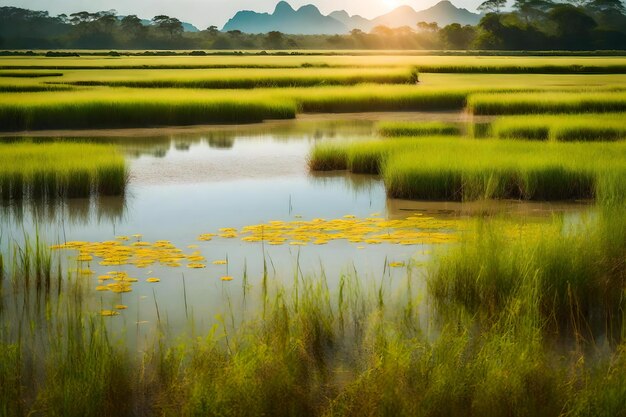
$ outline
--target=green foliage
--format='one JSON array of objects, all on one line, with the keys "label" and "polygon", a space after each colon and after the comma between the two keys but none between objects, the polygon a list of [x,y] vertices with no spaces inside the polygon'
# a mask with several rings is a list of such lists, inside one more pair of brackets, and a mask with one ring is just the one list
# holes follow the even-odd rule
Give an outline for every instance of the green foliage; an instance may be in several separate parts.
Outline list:
[{"label": "green foliage", "polygon": [[597,141],[626,139],[626,126],[624,122],[626,116],[622,113],[605,113],[603,114],[595,114],[573,115],[569,114],[561,115],[519,116],[500,117],[490,124],[491,133],[492,137],[515,139],[546,140],[565,141]]},{"label": "green foliage", "polygon": [[124,193],[128,178],[128,174],[124,159],[111,145],[76,143],[60,143],[14,143],[0,144],[0,200],[20,200],[24,198],[51,199],[69,197],[88,197],[93,194],[98,195],[120,195]]},{"label": "green foliage", "polygon": [[460,130],[457,124],[438,122],[379,122],[376,126],[376,130],[381,136],[392,137],[406,136],[407,137],[412,136],[445,135],[460,135]]}]

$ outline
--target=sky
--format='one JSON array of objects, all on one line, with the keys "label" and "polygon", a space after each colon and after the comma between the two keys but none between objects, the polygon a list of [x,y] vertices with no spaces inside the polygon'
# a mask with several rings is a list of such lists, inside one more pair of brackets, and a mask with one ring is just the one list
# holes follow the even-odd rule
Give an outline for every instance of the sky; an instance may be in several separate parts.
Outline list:
[{"label": "sky", "polygon": [[[230,17],[240,10],[252,10],[260,12],[272,12],[278,0],[0,0],[0,6],[12,6],[38,10],[48,10],[52,16],[63,13],[69,14],[80,11],[87,11],[91,12],[114,9],[121,15],[135,14],[142,18],[151,18],[158,14],[165,14],[196,25],[200,29],[204,29],[211,25],[222,27]],[[368,18],[376,17],[404,4],[411,6],[418,11],[436,4],[439,0],[287,0],[295,9],[306,4],[315,4],[324,15],[339,9],[346,10],[350,15],[359,14]],[[462,7],[474,12],[481,0],[450,0],[458,7]]]}]

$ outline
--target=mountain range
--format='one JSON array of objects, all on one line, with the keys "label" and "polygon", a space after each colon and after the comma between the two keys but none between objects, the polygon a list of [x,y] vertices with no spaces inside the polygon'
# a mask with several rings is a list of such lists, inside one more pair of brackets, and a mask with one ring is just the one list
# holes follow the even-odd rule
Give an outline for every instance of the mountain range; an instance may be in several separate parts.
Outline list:
[{"label": "mountain range", "polygon": [[283,0],[278,3],[273,13],[262,13],[246,10],[237,12],[223,27],[223,31],[239,30],[246,33],[266,33],[270,31],[278,31],[289,34],[345,34],[354,29],[359,29],[367,32],[377,26],[382,25],[393,28],[404,26],[415,27],[418,22],[435,22],[442,26],[455,23],[476,25],[482,16],[462,8],[458,8],[449,1],[444,0],[427,9],[418,11],[409,6],[401,6],[388,13],[372,19],[368,19],[358,15],[351,16],[344,10],[335,11],[327,15],[323,15],[315,5],[305,5],[296,10]]}]

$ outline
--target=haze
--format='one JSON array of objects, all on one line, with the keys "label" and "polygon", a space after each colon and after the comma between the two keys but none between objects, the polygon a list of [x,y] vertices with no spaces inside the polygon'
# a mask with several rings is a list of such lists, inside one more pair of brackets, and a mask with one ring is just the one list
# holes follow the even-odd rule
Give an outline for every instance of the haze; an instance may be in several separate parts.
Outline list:
[{"label": "haze", "polygon": [[[135,14],[143,18],[150,18],[158,14],[166,14],[194,24],[200,29],[215,25],[221,28],[227,20],[240,10],[252,10],[260,12],[272,12],[278,0],[138,0],[133,1],[123,0],[56,0],[52,2],[48,0],[0,0],[0,6],[13,6],[38,10],[48,10],[52,16],[62,13],[68,14],[84,10],[92,12],[102,10],[116,9],[120,15]],[[436,4],[438,0],[294,0],[288,1],[295,9],[305,4],[315,4],[325,15],[335,10],[343,9],[352,14],[359,14],[365,17],[371,18],[387,12],[398,6],[406,4],[418,10],[424,9]],[[481,0],[452,0],[457,7],[466,8],[473,12]]]}]

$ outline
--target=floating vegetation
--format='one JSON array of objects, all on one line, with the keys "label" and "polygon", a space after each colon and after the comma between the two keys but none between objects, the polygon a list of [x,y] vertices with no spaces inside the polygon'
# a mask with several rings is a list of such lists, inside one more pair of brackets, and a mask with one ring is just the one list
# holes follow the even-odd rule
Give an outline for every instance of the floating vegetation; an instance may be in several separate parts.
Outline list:
[{"label": "floating vegetation", "polygon": [[416,214],[405,219],[391,220],[379,218],[357,218],[352,215],[348,215],[341,219],[328,220],[319,218],[308,221],[303,220],[289,221],[271,221],[267,223],[243,227],[240,232],[242,241],[249,242],[265,242],[271,245],[281,245],[286,244],[303,245],[310,243],[317,245],[322,245],[337,240],[345,240],[351,243],[416,245],[446,243],[454,242],[457,238],[453,232],[458,229],[458,222],[453,220],[447,220]]},{"label": "floating vegetation", "polygon": [[157,283],[161,281],[159,278],[151,277],[152,278],[148,278],[147,277],[146,282],[151,283]]}]

